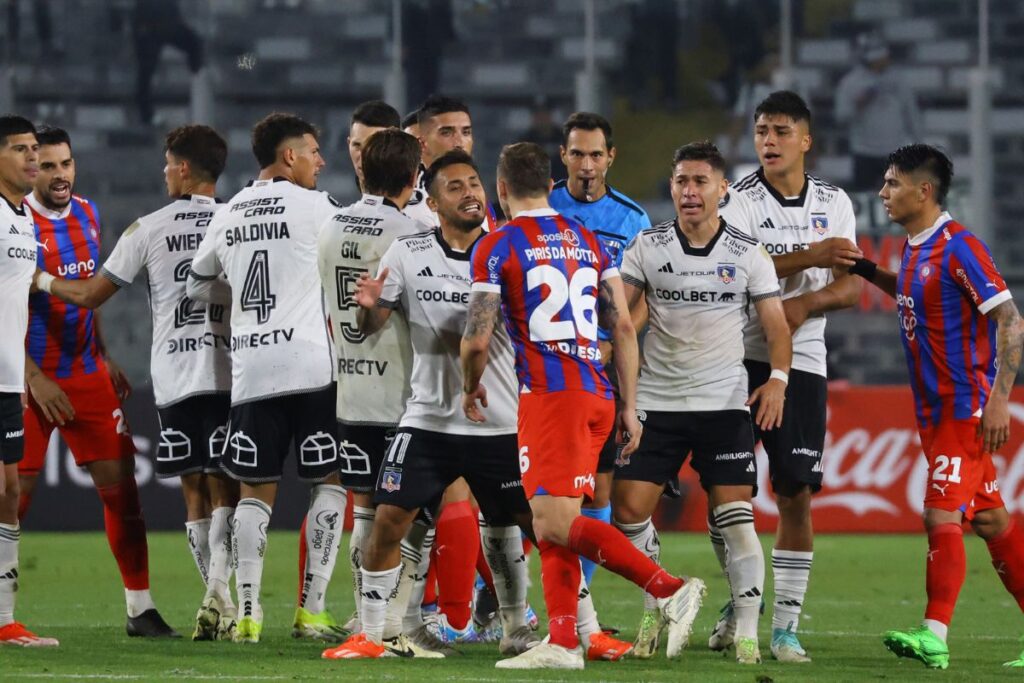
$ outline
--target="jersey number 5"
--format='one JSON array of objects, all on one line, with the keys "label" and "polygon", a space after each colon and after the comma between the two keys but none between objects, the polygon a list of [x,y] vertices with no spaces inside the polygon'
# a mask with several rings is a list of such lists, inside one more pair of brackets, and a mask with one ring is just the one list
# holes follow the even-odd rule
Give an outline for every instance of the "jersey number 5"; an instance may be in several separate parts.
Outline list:
[{"label": "jersey number 5", "polygon": [[[548,286],[548,294],[533,311],[529,319],[530,341],[548,342],[553,341],[574,340],[578,337],[593,341],[597,339],[596,296],[588,291],[597,291],[597,271],[591,268],[581,268],[575,272],[570,280],[559,270],[553,266],[545,264],[534,267],[527,272],[527,289],[532,291],[542,286]],[[572,320],[561,320],[562,311],[568,301],[571,307]]]},{"label": "jersey number 5", "polygon": [[[358,268],[342,267],[335,267],[337,300],[337,306],[340,311],[356,311],[359,307],[354,298],[355,287],[359,277],[364,271]],[[366,337],[352,321],[338,321],[343,338],[350,343],[362,343]]]},{"label": "jersey number 5", "polygon": [[240,306],[243,311],[254,311],[257,316],[257,322],[264,325],[269,319],[271,312],[276,307],[276,295],[271,293],[268,254],[268,250],[258,250],[253,255],[243,283],[240,301]]}]

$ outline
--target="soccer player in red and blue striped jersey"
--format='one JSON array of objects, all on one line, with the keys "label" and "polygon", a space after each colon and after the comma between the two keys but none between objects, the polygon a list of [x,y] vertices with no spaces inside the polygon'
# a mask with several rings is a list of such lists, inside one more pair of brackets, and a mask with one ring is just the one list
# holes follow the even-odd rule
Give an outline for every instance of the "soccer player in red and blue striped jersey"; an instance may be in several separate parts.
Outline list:
[{"label": "soccer player in red and blue striped jersey", "polygon": [[[928,602],[922,627],[905,631],[888,631],[883,642],[894,654],[918,659],[930,667],[946,669],[950,658],[945,637],[966,572],[962,525],[965,519],[986,542],[994,565],[1006,588],[1024,611],[1024,531],[1011,520],[1001,497],[991,455],[1007,442],[1009,431],[1008,399],[1020,364],[1024,337],[1024,323],[985,243],[941,209],[952,178],[952,163],[942,152],[925,144],[912,144],[892,152],[880,195],[890,218],[908,231],[899,272],[893,274],[862,258],[852,269],[895,298],[922,444],[928,463],[928,485],[924,502],[924,520],[929,542],[926,578]],[[1008,665],[1024,667],[1024,655]]]},{"label": "soccer player in red and blue striped jersey", "polygon": [[[18,464],[22,495],[19,518],[27,511],[53,430],[58,429],[78,464],[89,471],[103,504],[106,533],[124,583],[128,615],[127,632],[134,636],[177,636],[156,611],[149,590],[147,537],[134,472],[135,450],[121,403],[131,390],[122,371],[105,356],[95,312],[69,304],[40,291],[30,295],[26,366],[29,399],[25,417],[25,458]],[[74,195],[75,166],[68,134],[59,128],[44,127],[38,131],[40,167],[33,192],[24,199],[35,225],[38,268],[65,280],[92,278],[99,264],[101,226],[97,209],[91,201]]]},{"label": "soccer player in red and blue striped jersey", "polygon": [[[513,658],[498,662],[498,669],[584,668],[577,633],[577,592],[581,577],[579,554],[625,577],[655,596],[670,626],[669,651],[674,655],[684,646],[704,592],[699,578],[687,582],[664,571],[635,548],[617,528],[580,514],[582,499],[593,495],[598,454],[615,422],[629,436],[623,455],[636,451],[642,430],[636,416],[637,342],[618,271],[595,235],[584,227],[557,214],[547,203],[551,188],[550,161],[543,149],[532,143],[519,143],[503,148],[498,165],[498,197],[510,222],[479,240],[472,256],[472,291],[461,353],[464,376],[463,410],[472,421],[485,421],[486,390],[479,382],[487,363],[490,338],[501,311],[515,351],[520,387],[518,427],[522,486],[530,501],[541,560],[544,594],[549,616],[549,640]],[[614,399],[597,344],[598,325],[612,333],[616,351],[614,358],[620,383],[621,409],[616,420]]]}]

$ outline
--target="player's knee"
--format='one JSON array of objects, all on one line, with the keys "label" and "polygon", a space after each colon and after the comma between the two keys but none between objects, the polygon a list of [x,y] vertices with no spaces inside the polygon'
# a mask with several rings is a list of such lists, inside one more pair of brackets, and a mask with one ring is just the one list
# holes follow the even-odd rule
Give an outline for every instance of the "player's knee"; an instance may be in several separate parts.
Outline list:
[{"label": "player's knee", "polygon": [[569,528],[570,524],[554,515],[537,515],[535,512],[533,520],[533,530],[538,542],[546,542],[563,546],[568,544]]},{"label": "player's knee", "polygon": [[812,495],[810,487],[806,484],[791,482],[779,484],[775,486],[777,504],[780,516],[791,521],[810,520],[810,515]]},{"label": "player's knee", "polygon": [[1002,534],[1008,528],[1010,521],[1009,514],[1005,508],[996,508],[978,512],[972,520],[971,523],[973,529],[978,536],[985,540],[989,540]]},{"label": "player's knee", "polygon": [[372,538],[375,543],[382,546],[390,546],[399,544],[407,532],[414,514],[392,505],[381,505],[377,510],[374,519]]}]

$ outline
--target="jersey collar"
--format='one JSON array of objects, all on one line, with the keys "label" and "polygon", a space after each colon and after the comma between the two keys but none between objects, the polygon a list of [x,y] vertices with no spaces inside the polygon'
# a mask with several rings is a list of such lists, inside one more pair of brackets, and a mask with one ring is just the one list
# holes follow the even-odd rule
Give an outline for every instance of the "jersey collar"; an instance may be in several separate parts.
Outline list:
[{"label": "jersey collar", "polygon": [[[31,208],[34,212],[39,214],[49,220],[61,220],[69,216],[71,212],[71,200],[68,205],[60,211],[53,211],[44,206],[35,198],[31,192],[25,196],[25,201]],[[74,197],[72,195],[72,202]]]},{"label": "jersey collar", "polygon": [[681,246],[685,254],[692,256],[706,257],[711,253],[724,231],[726,224],[724,218],[720,217],[719,227],[715,234],[705,246],[701,247],[691,247],[686,236],[681,229],[677,217],[673,222]]},{"label": "jersey collar", "polygon": [[440,228],[435,228],[433,232],[438,243],[447,258],[451,260],[462,261],[470,261],[472,252],[477,243],[487,234],[486,230],[482,231],[478,237],[466,251],[459,251],[454,249],[445,241],[441,232]]},{"label": "jersey collar", "polygon": [[810,182],[806,173],[804,175],[804,180],[802,188],[798,196],[793,198],[788,198],[784,196],[767,180],[762,167],[759,167],[756,173],[761,182],[767,190],[780,205],[786,207],[804,207]]},{"label": "jersey collar", "polygon": [[938,217],[936,221],[932,226],[912,237],[908,237],[908,243],[912,246],[920,246],[926,242],[940,229],[947,223],[953,220],[949,212],[944,211]]},{"label": "jersey collar", "polygon": [[548,207],[522,211],[516,214],[513,218],[526,217],[544,217],[557,216],[558,212],[552,208]]},{"label": "jersey collar", "polygon": [[4,195],[0,192],[0,197],[2,197],[4,201],[10,208],[14,213],[20,216],[26,216],[25,210],[24,203],[20,206],[16,206]]},{"label": "jersey collar", "polygon": [[[396,211],[401,212],[401,209],[391,200],[385,197],[368,193],[363,193],[360,201],[368,203],[375,203],[392,208]],[[367,199],[373,200],[371,202],[367,202]]]}]

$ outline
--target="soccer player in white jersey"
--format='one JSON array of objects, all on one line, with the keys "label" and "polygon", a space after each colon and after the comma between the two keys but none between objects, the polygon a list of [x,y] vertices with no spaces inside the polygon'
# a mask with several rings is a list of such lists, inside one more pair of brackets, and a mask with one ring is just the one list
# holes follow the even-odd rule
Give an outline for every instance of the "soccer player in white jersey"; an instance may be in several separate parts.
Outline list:
[{"label": "soccer player in white jersey", "polygon": [[323,654],[325,658],[349,659],[383,657],[388,650],[382,638],[387,597],[394,594],[401,573],[399,545],[420,509],[436,510],[447,486],[463,476],[480,502],[488,561],[495,575],[504,634],[499,649],[505,654],[518,654],[540,642],[524,619],[527,582],[520,527],[531,533],[529,508],[520,481],[516,432],[517,382],[514,372],[512,348],[507,336],[499,333],[492,345],[493,361],[484,377],[488,387],[488,420],[475,424],[462,413],[459,396],[462,379],[459,355],[460,330],[464,327],[470,290],[470,252],[484,232],[485,194],[476,166],[466,152],[454,151],[437,159],[425,173],[431,208],[440,216],[441,227],[397,239],[382,257],[379,276],[362,275],[355,293],[361,330],[370,337],[394,318],[394,309],[408,322],[413,349],[412,393],[380,474],[374,498],[378,506],[368,550],[362,567],[361,612],[363,632]]},{"label": "soccer player in white jersey", "polygon": [[32,220],[23,204],[24,197],[33,190],[33,183],[39,171],[36,132],[32,122],[18,116],[0,115],[0,227],[0,329],[4,330],[0,347],[0,645],[41,646],[58,646],[58,640],[38,636],[14,619],[15,598],[18,585],[20,528],[18,514],[20,491],[17,464],[23,457],[24,431],[22,395],[25,391],[25,338],[28,322],[28,296],[36,265],[36,238]]},{"label": "soccer player in white jersey", "polygon": [[[321,279],[328,300],[337,357],[338,384],[337,411],[341,477],[353,505],[353,528],[349,544],[357,611],[359,604],[359,571],[374,519],[373,495],[384,456],[394,436],[410,393],[409,376],[413,362],[408,323],[401,315],[390,319],[377,334],[368,335],[359,330],[355,297],[357,283],[361,274],[377,271],[380,259],[397,238],[422,232],[426,227],[401,212],[414,190],[420,159],[419,143],[414,137],[393,128],[379,131],[365,141],[360,153],[363,195],[359,201],[334,213],[322,227],[317,253]],[[432,523],[424,519],[411,527],[408,539],[402,543],[404,566],[399,594],[389,607],[387,639],[398,639],[389,646],[406,649],[422,646],[436,651],[444,647],[428,635],[421,624],[410,625],[409,642],[399,642],[402,623],[428,533],[432,536]]]},{"label": "soccer player in white jersey", "polygon": [[218,303],[207,306],[185,297],[186,278],[194,255],[217,208],[216,183],[226,164],[227,146],[222,137],[210,127],[197,125],[177,128],[166,135],[164,175],[167,192],[174,201],[159,210],[140,218],[125,230],[100,272],[101,277],[67,280],[38,271],[37,287],[71,304],[90,309],[98,308],[121,288],[129,285],[144,268],[147,272],[154,334],[151,356],[151,374],[161,430],[155,465],[158,478],[180,477],[186,508],[186,529],[189,548],[207,590],[193,636],[193,640],[230,639],[234,628],[235,609],[228,586],[231,571],[230,532],[239,485],[221,472],[220,463],[230,405],[231,373],[230,367],[229,290],[224,282]]},{"label": "soccer player in white jersey", "polygon": [[[788,91],[773,92],[757,106],[754,116],[754,144],[762,167],[732,186],[719,209],[726,222],[758,239],[772,256],[781,284],[783,307],[793,338],[793,359],[787,392],[788,404],[781,427],[765,434],[754,430],[768,454],[770,478],[780,515],[772,558],[775,589],[771,653],[783,662],[810,662],[796,635],[813,559],[812,495],[821,488],[827,397],[825,332],[825,312],[852,306],[860,296],[861,282],[846,271],[861,254],[855,243],[855,219],[849,197],[840,189],[805,173],[805,157],[811,147],[810,112],[798,94]],[[745,331],[746,361],[751,388],[762,385],[770,376],[769,353],[756,316],[752,315]],[[728,604],[708,643],[712,649],[722,649],[732,643],[735,620]],[[711,522],[708,529],[720,563],[725,567],[726,557],[721,532]]]},{"label": "soccer player in white jersey", "polygon": [[[670,187],[677,218],[641,232],[624,253],[621,272],[631,313],[649,316],[637,393],[638,414],[644,425],[644,438],[634,456],[618,459],[613,490],[614,522],[636,546],[657,562],[660,548],[651,518],[666,485],[673,481],[689,455],[709,498],[709,516],[724,537],[728,560],[726,567],[737,621],[736,652],[740,663],[760,662],[757,627],[764,577],[764,558],[754,527],[752,500],[757,481],[750,405],[757,406],[756,423],[767,432],[781,425],[791,357],[791,340],[781,303],[778,280],[770,256],[756,240],[727,224],[718,214],[718,203],[727,191],[724,159],[712,143],[695,141],[675,151]],[[748,395],[742,334],[748,305],[755,307],[769,347],[771,377]],[[661,626],[655,600],[645,595],[645,615],[633,655],[648,658],[655,653]]]},{"label": "soccer player in white jersey", "polygon": [[261,168],[259,177],[233,197],[215,216],[194,258],[186,289],[188,297],[209,302],[213,286],[224,272],[231,287],[232,383],[229,429],[221,463],[228,475],[241,482],[241,498],[236,508],[232,534],[239,616],[234,637],[235,642],[259,642],[264,618],[260,598],[263,564],[272,507],[290,446],[296,450],[298,478],[313,482],[306,528],[310,578],[301,608],[310,616],[293,635],[335,640],[339,629],[325,606],[325,592],[335,565],[347,497],[339,479],[334,409],[335,391],[334,357],[317,264],[317,241],[322,225],[337,207],[327,193],[314,190],[323,164],[315,127],[294,115],[273,113],[255,125],[252,136],[254,153]]}]

